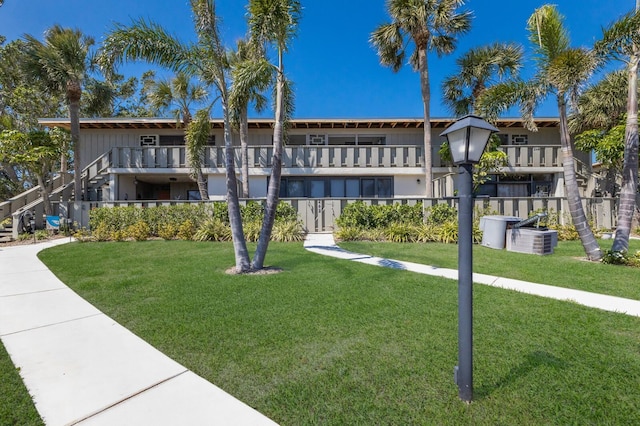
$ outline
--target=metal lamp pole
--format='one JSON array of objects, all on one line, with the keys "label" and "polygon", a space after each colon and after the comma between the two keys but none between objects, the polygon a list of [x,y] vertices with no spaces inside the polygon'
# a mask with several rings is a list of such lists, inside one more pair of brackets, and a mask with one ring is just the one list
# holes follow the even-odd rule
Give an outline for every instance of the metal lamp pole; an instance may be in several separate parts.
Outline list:
[{"label": "metal lamp pole", "polygon": [[473,198],[472,177],[473,165],[479,162],[491,134],[499,130],[477,116],[470,115],[461,118],[440,135],[447,137],[453,161],[459,167],[458,188],[459,201],[458,206],[458,364],[455,369],[455,381],[459,389],[459,398],[463,401],[470,403],[473,397],[473,324],[472,247],[473,231],[472,227],[473,205]]},{"label": "metal lamp pole", "polygon": [[472,218],[473,210],[472,187],[472,164],[459,164],[458,191],[459,198],[458,215],[459,226],[458,235],[458,360],[457,381],[460,399],[466,402],[471,402],[473,395],[473,353],[472,349],[473,335],[473,327],[472,320],[473,316],[472,253]]}]

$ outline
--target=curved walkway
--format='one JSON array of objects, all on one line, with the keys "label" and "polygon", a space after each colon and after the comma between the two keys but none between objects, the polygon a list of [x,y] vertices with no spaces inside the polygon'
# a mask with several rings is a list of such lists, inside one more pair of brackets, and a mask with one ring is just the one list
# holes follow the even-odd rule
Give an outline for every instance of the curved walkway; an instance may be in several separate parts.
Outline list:
[{"label": "curved walkway", "polygon": [[[571,302],[608,311],[626,314],[632,316],[640,316],[640,301],[578,290],[528,282],[512,279],[474,273],[472,280],[476,283],[517,291],[529,294]],[[350,252],[341,248],[336,245],[332,234],[308,234],[303,246],[308,250],[320,254],[376,266],[387,267],[457,280],[458,276],[457,270],[441,268],[426,265],[383,258]]]},{"label": "curved walkway", "polygon": [[275,425],[276,423],[166,356],[82,299],[53,275],[36,256],[40,250],[69,241],[63,239],[31,245],[0,248],[0,337],[34,401],[36,408],[47,425],[210,425],[214,424],[235,425]]}]

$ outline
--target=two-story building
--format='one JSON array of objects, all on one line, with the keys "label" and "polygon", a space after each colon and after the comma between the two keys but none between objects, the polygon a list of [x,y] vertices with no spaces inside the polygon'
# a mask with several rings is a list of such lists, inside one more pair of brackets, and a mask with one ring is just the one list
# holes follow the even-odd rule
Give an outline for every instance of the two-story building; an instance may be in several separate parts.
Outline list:
[{"label": "two-story building", "polygon": [[[340,198],[409,198],[424,197],[426,188],[423,137],[423,121],[418,119],[296,119],[291,122],[283,157],[281,198]],[[184,143],[184,130],[172,118],[107,118],[81,120],[81,153],[84,199],[98,201],[135,200],[186,200],[199,198],[196,184],[189,176]],[[501,148],[508,155],[508,166],[480,188],[480,193],[496,197],[564,196],[564,189],[557,118],[537,119],[538,132],[526,131],[520,119],[503,119],[496,123],[502,144]],[[255,119],[249,122],[249,182],[251,198],[265,198],[271,165],[273,132],[273,120]],[[209,199],[222,199],[225,195],[224,141],[222,120],[212,120],[210,141],[206,149],[203,172],[208,178]],[[445,139],[439,135],[454,119],[432,119],[434,195],[438,197],[454,196],[456,170],[441,160],[437,150]],[[590,166],[589,155],[579,154],[581,183],[587,197],[587,172]],[[68,127],[68,119],[42,119],[42,125]],[[240,172],[239,136],[233,135],[236,152],[236,172]]]},{"label": "two-story building", "polygon": [[[456,119],[444,118],[431,120],[433,192],[435,199],[425,200],[426,188],[423,136],[424,126],[422,119],[295,119],[290,124],[284,153],[280,196],[294,205],[309,230],[325,231],[334,229],[334,220],[347,203],[360,198],[372,203],[415,202],[424,201],[425,206],[438,202],[455,202],[457,168],[440,159],[439,150],[445,138],[439,135]],[[72,203],[73,186],[56,177],[51,200],[57,207],[55,214],[86,227],[90,209],[99,205],[128,205],[149,206],[201,199],[196,184],[190,175],[184,141],[184,128],[171,118],[102,118],[80,120],[80,142],[83,203]],[[537,132],[527,131],[520,119],[502,119],[495,123],[501,143],[500,149],[506,153],[509,163],[478,189],[477,193],[489,196],[491,210],[503,214],[525,217],[536,209],[555,210],[563,218],[567,215],[558,118],[537,118]],[[273,120],[252,118],[249,123],[248,157],[250,199],[265,199],[272,163]],[[576,152],[576,173],[587,210],[597,226],[607,228],[615,227],[615,199],[603,199],[597,190],[589,153]],[[211,133],[204,157],[203,171],[208,183],[208,199],[224,200],[226,192],[224,133],[223,120],[211,120]],[[12,215],[22,223],[29,220],[24,215],[35,216],[37,228],[43,226],[43,209],[38,188],[33,189],[0,204],[0,221]],[[43,126],[69,128],[68,118],[39,120]],[[241,173],[239,135],[233,135],[236,172]],[[17,230],[14,219],[13,236],[17,236]]]}]

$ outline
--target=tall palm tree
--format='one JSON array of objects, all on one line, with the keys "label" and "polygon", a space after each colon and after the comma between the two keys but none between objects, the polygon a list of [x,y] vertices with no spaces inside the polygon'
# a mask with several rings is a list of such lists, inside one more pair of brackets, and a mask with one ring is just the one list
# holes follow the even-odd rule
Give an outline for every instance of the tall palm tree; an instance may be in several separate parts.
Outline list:
[{"label": "tall palm tree", "polygon": [[[26,44],[25,69],[29,74],[39,79],[51,92],[65,95],[69,113],[74,166],[74,186],[75,200],[79,202],[82,198],[81,178],[82,166],[81,162],[79,114],[83,83],[90,67],[90,49],[94,42],[92,38],[82,34],[80,30],[64,28],[58,25],[54,25],[45,34],[44,44],[30,35],[24,35]],[[61,172],[63,178],[67,171],[66,156],[62,159]]]},{"label": "tall palm tree", "polygon": [[479,107],[483,114],[491,119],[499,113],[514,104],[519,103],[525,125],[532,131],[537,130],[533,117],[536,107],[551,94],[555,94],[559,116],[562,159],[566,193],[571,216],[588,259],[596,261],[602,259],[602,253],[588,222],[581,202],[575,169],[575,161],[573,151],[573,144],[569,131],[567,114],[569,103],[573,105],[578,96],[578,90],[595,69],[597,62],[593,52],[579,48],[571,48],[568,33],[563,23],[563,18],[554,5],[547,4],[535,10],[527,22],[528,37],[535,55],[536,67],[533,79],[527,82],[513,81],[498,84],[486,90],[479,103]]},{"label": "tall palm tree", "polygon": [[458,70],[455,74],[445,79],[442,84],[444,102],[451,112],[458,116],[462,116],[472,113],[477,114],[476,107],[477,101],[482,95],[487,87],[510,77],[516,77],[518,72],[522,65],[523,52],[522,47],[514,43],[494,43],[494,44],[471,49],[456,61]]},{"label": "tall palm tree", "polygon": [[409,46],[413,43],[414,50],[410,54],[409,63],[419,72],[424,116],[424,144],[426,197],[431,198],[433,194],[431,123],[430,122],[430,86],[428,60],[428,51],[435,51],[439,56],[450,53],[455,49],[456,37],[469,31],[471,23],[471,11],[458,12],[458,8],[464,4],[464,0],[387,0],[387,9],[392,21],[380,26],[371,34],[370,41],[377,50],[382,65],[391,67],[395,73],[400,70],[407,55]]},{"label": "tall palm tree", "polygon": [[627,65],[628,79],[627,102],[624,156],[622,174],[622,182],[619,199],[617,226],[612,251],[624,251],[628,250],[632,220],[635,210],[638,185],[638,76],[640,61],[640,0],[637,0],[635,12],[628,14],[616,22],[604,31],[603,39],[596,43],[596,51],[606,58],[621,60]]},{"label": "tall palm tree", "polygon": [[228,209],[236,262],[236,272],[246,272],[252,269],[242,226],[237,190],[230,120],[228,78],[229,68],[225,48],[220,37],[215,6],[213,0],[190,0],[197,39],[196,44],[183,44],[159,25],[141,20],[136,21],[129,27],[119,25],[108,35],[103,44],[101,57],[104,65],[108,68],[113,64],[126,60],[136,60],[141,59],[177,71],[184,71],[188,74],[197,75],[204,84],[215,87],[218,92],[223,110],[227,196]]},{"label": "tall palm tree", "polygon": [[590,260],[597,261],[602,258],[602,253],[588,222],[582,205],[575,173],[575,163],[572,143],[568,127],[567,108],[568,101],[577,99],[577,92],[580,86],[592,73],[597,65],[592,52],[578,48],[571,48],[568,33],[563,24],[563,18],[554,5],[545,5],[535,10],[528,22],[529,39],[537,56],[537,75],[534,82],[535,92],[539,93],[537,99],[530,99],[530,106],[549,93],[555,91],[559,115],[564,177],[568,203],[571,216],[587,256]]},{"label": "tall palm tree", "polygon": [[[171,111],[179,124],[181,122],[187,130],[192,122],[191,106],[195,103],[203,102],[209,96],[204,85],[192,83],[191,79],[185,72],[178,72],[172,80],[159,80],[150,88],[149,99],[152,108],[161,110],[174,108]],[[202,169],[207,138],[185,138],[186,147],[188,155],[187,161],[191,170],[191,175],[196,181],[200,195],[202,200],[208,199],[208,185]],[[207,115],[209,108],[204,110]],[[198,131],[193,134],[200,134]]]},{"label": "tall palm tree", "polygon": [[229,61],[232,68],[233,83],[230,94],[230,105],[232,112],[232,123],[235,130],[239,133],[241,150],[241,168],[242,198],[250,198],[248,153],[248,111],[249,103],[253,102],[257,113],[265,108],[267,100],[261,93],[269,87],[273,75],[271,67],[262,66],[261,62],[264,57],[263,46],[243,40],[239,40],[235,52],[231,53]]},{"label": "tall palm tree", "polygon": [[275,116],[273,146],[273,156],[271,173],[267,191],[267,197],[263,222],[257,247],[252,262],[252,268],[257,269],[262,269],[272,231],[279,198],[281,175],[283,144],[286,123],[293,109],[292,102],[292,92],[284,72],[284,55],[297,31],[302,9],[299,0],[251,0],[248,7],[249,15],[249,26],[251,37],[257,43],[261,45],[271,45],[277,53],[276,63],[272,65],[275,75]]}]

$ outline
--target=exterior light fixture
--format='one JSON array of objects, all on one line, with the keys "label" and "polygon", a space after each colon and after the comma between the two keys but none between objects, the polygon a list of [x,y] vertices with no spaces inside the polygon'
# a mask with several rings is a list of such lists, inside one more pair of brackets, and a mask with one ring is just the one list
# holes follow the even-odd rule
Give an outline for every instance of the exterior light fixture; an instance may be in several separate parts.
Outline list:
[{"label": "exterior light fixture", "polygon": [[473,394],[473,360],[472,356],[473,334],[472,249],[472,224],[473,214],[472,173],[473,165],[479,162],[492,133],[499,130],[476,115],[468,115],[461,118],[440,134],[447,137],[452,157],[453,163],[459,166],[458,191],[458,292],[458,364],[454,370],[454,380],[458,386],[460,399],[468,403],[472,402]]}]

